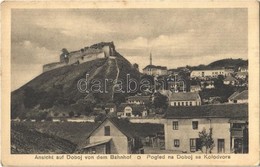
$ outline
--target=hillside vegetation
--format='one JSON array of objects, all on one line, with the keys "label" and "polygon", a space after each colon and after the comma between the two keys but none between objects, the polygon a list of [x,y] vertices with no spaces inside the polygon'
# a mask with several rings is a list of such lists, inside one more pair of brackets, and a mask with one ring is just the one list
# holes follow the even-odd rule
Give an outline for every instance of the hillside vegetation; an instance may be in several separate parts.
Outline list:
[{"label": "hillside vegetation", "polygon": [[[49,109],[48,112],[53,111],[59,111],[59,108],[66,108],[69,110],[75,110],[75,112],[83,112],[85,104],[81,104],[88,102],[94,105],[101,102],[105,103],[112,100],[112,92],[113,82],[108,83],[106,89],[108,93],[88,93],[80,92],[77,87],[77,84],[80,79],[85,79],[87,74],[89,73],[88,80],[101,80],[102,84],[103,84],[101,89],[104,90],[104,79],[108,79],[115,80],[117,75],[118,67],[119,69],[119,79],[124,82],[124,86],[126,86],[126,78],[129,73],[130,77],[139,80],[141,74],[122,56],[116,52],[115,56],[116,60],[107,58],[95,60],[77,65],[66,66],[43,73],[32,80],[20,88],[11,93],[11,112],[12,118],[23,117],[29,113],[39,112],[40,110]],[[126,95],[128,94],[120,95],[115,94],[114,101],[123,100]]]}]

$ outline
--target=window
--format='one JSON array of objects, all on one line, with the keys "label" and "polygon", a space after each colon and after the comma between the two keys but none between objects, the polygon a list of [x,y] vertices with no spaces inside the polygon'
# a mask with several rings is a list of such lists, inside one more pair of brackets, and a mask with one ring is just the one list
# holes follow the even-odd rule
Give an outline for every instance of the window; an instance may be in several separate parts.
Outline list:
[{"label": "window", "polygon": [[224,139],[218,139],[218,153],[225,153],[225,144]]},{"label": "window", "polygon": [[192,106],[192,102],[190,102],[190,106]]},{"label": "window", "polygon": [[180,142],[179,139],[174,139],[174,147],[179,147],[180,146]]},{"label": "window", "polygon": [[176,106],[176,102],[174,102],[174,106]]},{"label": "window", "polygon": [[131,116],[131,113],[126,113],[126,116],[129,117]]},{"label": "window", "polygon": [[196,130],[197,128],[198,130],[198,121],[192,121],[192,129]]},{"label": "window", "polygon": [[174,121],[172,122],[173,130],[178,130],[178,121]]},{"label": "window", "polygon": [[110,136],[110,126],[105,126],[104,130],[105,136]]},{"label": "window", "polygon": [[186,106],[188,106],[188,102],[186,102]]},{"label": "window", "polygon": [[182,102],[182,106],[184,106],[184,102]]},{"label": "window", "polygon": [[180,106],[180,102],[178,102],[178,106]]}]

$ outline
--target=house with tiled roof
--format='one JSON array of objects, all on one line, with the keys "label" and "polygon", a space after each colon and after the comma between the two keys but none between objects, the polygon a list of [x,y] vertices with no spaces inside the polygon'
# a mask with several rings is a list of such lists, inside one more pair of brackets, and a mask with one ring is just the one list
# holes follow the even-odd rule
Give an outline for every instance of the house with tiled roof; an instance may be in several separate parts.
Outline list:
[{"label": "house with tiled roof", "polygon": [[135,104],[121,103],[119,107],[118,108],[117,116],[123,118],[129,117],[127,118],[136,117],[144,117],[148,115],[148,111],[146,107],[144,106],[146,105],[140,104]]},{"label": "house with tiled roof", "polygon": [[227,85],[237,85],[239,82],[237,79],[230,75],[229,75],[226,77],[225,78],[223,81],[224,84]]},{"label": "house with tiled roof", "polygon": [[201,145],[201,139],[199,138],[199,134],[204,128],[208,134],[211,128],[212,132],[212,137],[214,141],[214,145],[211,151],[213,153],[248,153],[248,104],[220,104],[216,105],[191,106],[179,107],[169,107],[166,112],[165,117],[166,120],[164,124],[165,138],[165,146],[166,150],[170,150],[181,151],[185,153],[190,153],[201,152],[203,149]]},{"label": "house with tiled roof", "polygon": [[108,117],[102,121],[89,135],[87,138],[86,144],[80,149],[80,153],[87,154],[125,154],[142,153],[143,151],[141,141],[129,124],[129,122],[122,120],[117,119],[117,118]]},{"label": "house with tiled roof", "polygon": [[139,96],[135,95],[137,96],[130,96],[126,98],[127,103],[132,104],[147,104],[151,102],[152,101],[152,97],[150,96]]},{"label": "house with tiled roof", "polygon": [[248,90],[245,90],[241,92],[234,92],[228,99],[229,103],[248,103]]},{"label": "house with tiled roof", "polygon": [[201,86],[199,85],[191,85],[190,88],[190,92],[197,92],[201,91]]},{"label": "house with tiled roof", "polygon": [[201,105],[201,100],[200,95],[196,92],[180,92],[176,93],[172,93],[169,98],[169,102],[170,106],[196,106]]},{"label": "house with tiled roof", "polygon": [[248,72],[246,71],[247,72],[243,71],[245,72],[237,72],[235,75],[236,78],[239,79],[246,79],[248,76]]},{"label": "house with tiled roof", "polygon": [[143,69],[143,73],[145,74],[154,76],[159,75],[159,76],[162,75],[167,75],[167,67],[165,66],[159,66],[151,65],[152,64],[148,65]]},{"label": "house with tiled roof", "polygon": [[116,107],[115,103],[107,103],[104,107],[107,113],[110,112],[111,113],[116,112]]}]

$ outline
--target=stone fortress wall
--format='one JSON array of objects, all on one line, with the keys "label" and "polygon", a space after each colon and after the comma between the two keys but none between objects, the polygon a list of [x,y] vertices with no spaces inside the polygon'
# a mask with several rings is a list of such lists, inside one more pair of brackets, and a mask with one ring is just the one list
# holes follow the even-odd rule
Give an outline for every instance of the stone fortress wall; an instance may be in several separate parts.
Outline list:
[{"label": "stone fortress wall", "polygon": [[43,72],[49,71],[58,68],[63,67],[69,65],[74,65],[83,63],[94,60],[99,59],[106,58],[112,56],[114,56],[115,51],[115,47],[113,43],[114,42],[100,42],[102,43],[95,44],[89,47],[85,47],[79,50],[70,52],[67,54],[61,54],[60,57],[60,62],[56,62],[48,64],[45,64],[43,67]]}]

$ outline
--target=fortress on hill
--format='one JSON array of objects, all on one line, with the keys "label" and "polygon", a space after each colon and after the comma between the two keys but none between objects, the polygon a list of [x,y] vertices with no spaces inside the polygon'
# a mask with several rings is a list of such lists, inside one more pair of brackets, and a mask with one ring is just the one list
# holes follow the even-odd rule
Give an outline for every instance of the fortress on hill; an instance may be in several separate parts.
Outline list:
[{"label": "fortress on hill", "polygon": [[60,62],[56,62],[43,65],[43,72],[49,71],[58,68],[63,67],[68,65],[79,64],[90,61],[98,59],[110,57],[115,55],[115,47],[113,42],[100,42],[102,43],[95,44],[88,47],[85,47],[79,50],[75,51],[69,52],[65,49],[62,49],[62,53],[60,56]]}]

